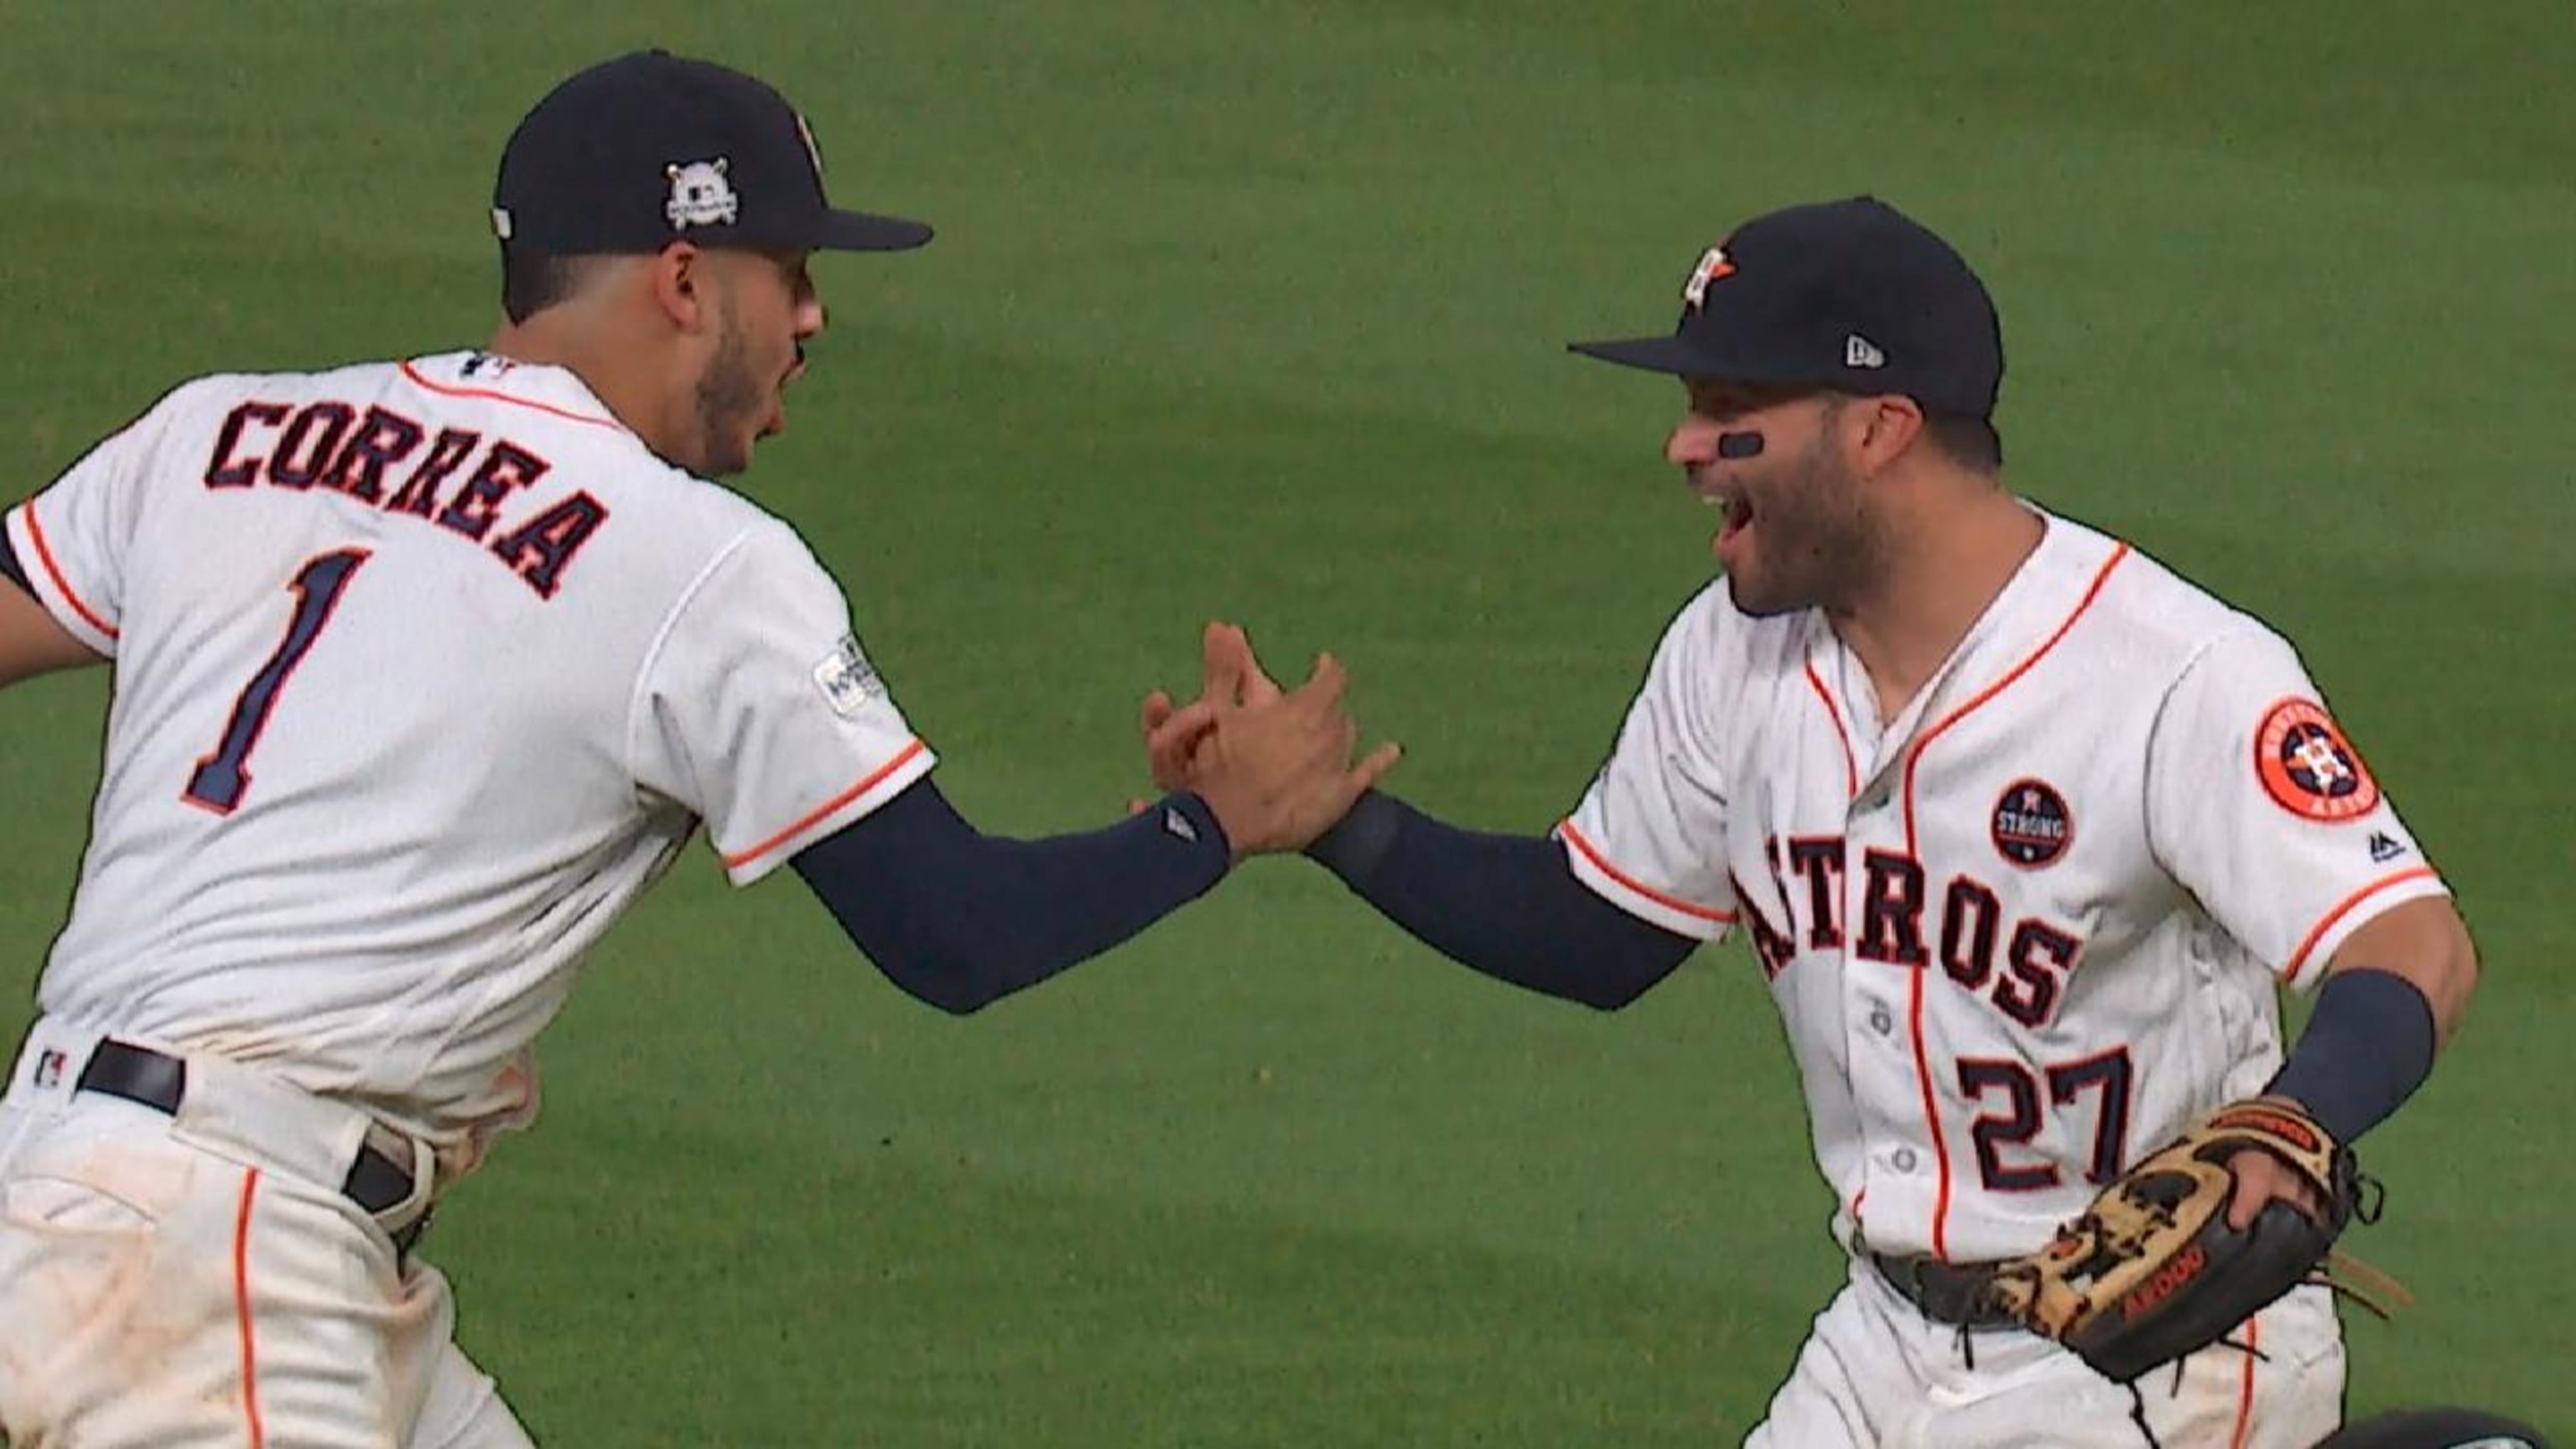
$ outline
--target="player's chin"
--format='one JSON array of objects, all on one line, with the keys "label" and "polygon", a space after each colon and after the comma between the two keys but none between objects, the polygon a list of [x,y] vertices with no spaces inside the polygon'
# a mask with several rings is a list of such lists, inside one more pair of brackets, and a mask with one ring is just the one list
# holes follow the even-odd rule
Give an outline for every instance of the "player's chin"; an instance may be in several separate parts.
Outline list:
[{"label": "player's chin", "polygon": [[1765,577],[1761,569],[1740,558],[1725,568],[1729,598],[1740,613],[1750,617],[1766,617],[1793,612],[1807,606],[1808,601],[1776,586]]},{"label": "player's chin", "polygon": [[751,465],[756,442],[756,438],[746,437],[737,444],[721,441],[712,443],[700,471],[707,477],[728,477],[744,473]]}]

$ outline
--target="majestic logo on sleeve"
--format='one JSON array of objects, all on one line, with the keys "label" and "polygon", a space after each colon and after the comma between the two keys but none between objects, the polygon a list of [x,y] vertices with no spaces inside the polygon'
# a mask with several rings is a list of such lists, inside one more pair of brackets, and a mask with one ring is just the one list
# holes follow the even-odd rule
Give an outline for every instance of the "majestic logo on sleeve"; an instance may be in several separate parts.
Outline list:
[{"label": "majestic logo on sleeve", "polygon": [[2321,705],[2305,699],[2286,699],[2272,706],[2256,732],[2253,761],[2265,790],[2275,802],[2298,816],[2323,823],[2338,823],[2366,815],[2380,804],[2381,793],[2359,756]]},{"label": "majestic logo on sleeve", "polygon": [[2014,865],[2033,869],[2050,865],[2062,856],[2072,840],[2072,819],[2063,796],[2045,781],[2027,777],[2009,785],[1995,804],[1990,823],[1991,840],[1999,853]]},{"label": "majestic logo on sleeve", "polygon": [[711,160],[666,166],[665,174],[670,184],[670,194],[664,209],[667,220],[676,231],[692,225],[732,224],[738,220],[739,199],[726,178],[729,160],[721,157]]}]

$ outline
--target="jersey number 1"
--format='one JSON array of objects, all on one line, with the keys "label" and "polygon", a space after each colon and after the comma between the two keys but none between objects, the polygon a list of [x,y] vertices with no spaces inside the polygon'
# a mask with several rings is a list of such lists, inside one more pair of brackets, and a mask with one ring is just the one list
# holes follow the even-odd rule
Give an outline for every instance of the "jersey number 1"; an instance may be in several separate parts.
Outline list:
[{"label": "jersey number 1", "polygon": [[368,550],[350,549],[321,554],[307,561],[288,585],[297,601],[282,642],[238,695],[223,734],[215,750],[199,761],[183,794],[186,801],[225,816],[238,807],[252,782],[246,763],[267,724],[285,684],[328,623],[351,579],[372,554]]}]

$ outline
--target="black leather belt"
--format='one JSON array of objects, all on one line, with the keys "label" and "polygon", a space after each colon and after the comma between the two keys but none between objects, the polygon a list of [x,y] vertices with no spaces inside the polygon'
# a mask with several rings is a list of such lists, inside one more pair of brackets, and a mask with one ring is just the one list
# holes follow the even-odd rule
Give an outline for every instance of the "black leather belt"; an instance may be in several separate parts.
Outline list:
[{"label": "black leather belt", "polygon": [[1997,1265],[1990,1263],[1952,1264],[1925,1255],[1896,1256],[1871,1252],[1867,1257],[1882,1278],[1933,1322],[1975,1329],[2008,1328],[2020,1326],[1997,1302],[1991,1292]]},{"label": "black leather belt", "polygon": [[[76,1090],[113,1096],[175,1116],[186,1092],[187,1070],[184,1060],[158,1051],[113,1040],[101,1040],[76,1079]],[[371,1145],[362,1145],[340,1186],[344,1194],[372,1216],[379,1216],[407,1202],[414,1192],[410,1170]],[[426,1229],[430,1215],[426,1212],[392,1236],[397,1252],[407,1254]]]}]

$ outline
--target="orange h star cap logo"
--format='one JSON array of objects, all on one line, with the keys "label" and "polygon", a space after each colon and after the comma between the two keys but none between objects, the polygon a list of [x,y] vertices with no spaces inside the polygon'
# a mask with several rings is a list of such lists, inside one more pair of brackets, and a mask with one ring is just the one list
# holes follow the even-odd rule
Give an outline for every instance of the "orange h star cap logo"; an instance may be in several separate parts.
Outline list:
[{"label": "orange h star cap logo", "polygon": [[1687,306],[1695,311],[1703,307],[1706,290],[1711,283],[1734,274],[1736,267],[1721,245],[1709,248],[1698,261],[1686,283],[1683,294]]}]

